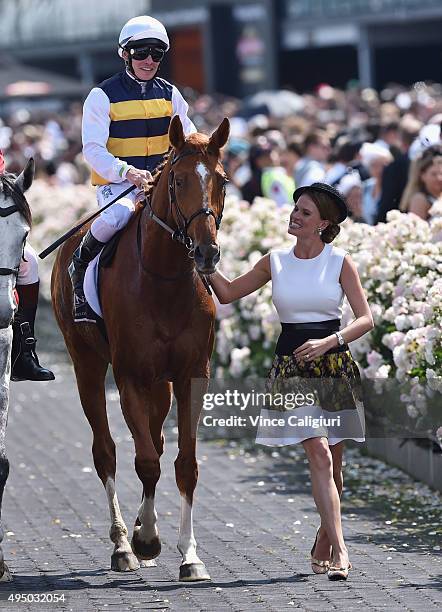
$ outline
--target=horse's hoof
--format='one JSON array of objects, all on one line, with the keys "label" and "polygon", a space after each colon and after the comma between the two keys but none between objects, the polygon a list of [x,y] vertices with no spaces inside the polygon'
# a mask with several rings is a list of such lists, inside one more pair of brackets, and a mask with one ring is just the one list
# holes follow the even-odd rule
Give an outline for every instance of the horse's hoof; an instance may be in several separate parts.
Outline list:
[{"label": "horse's hoof", "polygon": [[139,569],[140,565],[138,560],[136,556],[131,552],[120,551],[122,552],[114,552],[111,557],[111,570],[119,572],[123,572],[132,571]]},{"label": "horse's hoof", "polygon": [[12,576],[6,563],[2,563],[2,568],[0,565],[0,582],[9,582],[13,580]]},{"label": "horse's hoof", "polygon": [[191,582],[196,581],[200,581],[211,580],[211,579],[203,562],[198,563],[192,563],[182,564],[179,569],[179,581]]},{"label": "horse's hoof", "polygon": [[141,560],[151,560],[159,556],[161,549],[161,544],[160,540],[156,535],[151,541],[147,543],[141,540],[138,534],[140,529],[135,529],[132,536],[131,545],[133,551],[136,556]]},{"label": "horse's hoof", "polygon": [[155,560],[153,559],[149,560],[140,560],[140,567],[148,568],[149,567],[157,567],[157,564]]}]

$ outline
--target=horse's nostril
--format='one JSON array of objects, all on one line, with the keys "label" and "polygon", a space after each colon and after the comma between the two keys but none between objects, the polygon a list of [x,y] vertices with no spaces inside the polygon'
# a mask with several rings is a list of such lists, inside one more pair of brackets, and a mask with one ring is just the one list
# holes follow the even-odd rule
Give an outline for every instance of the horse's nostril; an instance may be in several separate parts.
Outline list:
[{"label": "horse's nostril", "polygon": [[202,258],[206,260],[211,260],[219,254],[219,247],[215,244],[211,244],[207,245],[198,245],[195,249],[195,256]]}]

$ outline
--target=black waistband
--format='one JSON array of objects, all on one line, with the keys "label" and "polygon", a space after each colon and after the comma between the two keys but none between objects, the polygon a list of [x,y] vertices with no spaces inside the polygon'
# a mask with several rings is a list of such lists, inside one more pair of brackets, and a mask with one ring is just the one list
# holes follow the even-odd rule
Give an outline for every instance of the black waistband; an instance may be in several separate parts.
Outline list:
[{"label": "black waistband", "polygon": [[[294,323],[281,323],[282,331],[278,339],[275,351],[276,355],[292,355],[293,351],[310,339],[320,339],[329,336],[340,329],[340,319],[338,319],[316,322]],[[331,348],[324,354],[329,354],[339,352],[343,352],[349,350],[348,344]]]},{"label": "black waistband", "polygon": [[331,320],[322,321],[316,322],[292,323],[281,323],[282,331],[300,330],[309,329],[316,329],[334,331],[339,331],[341,323],[340,319],[333,319]]}]

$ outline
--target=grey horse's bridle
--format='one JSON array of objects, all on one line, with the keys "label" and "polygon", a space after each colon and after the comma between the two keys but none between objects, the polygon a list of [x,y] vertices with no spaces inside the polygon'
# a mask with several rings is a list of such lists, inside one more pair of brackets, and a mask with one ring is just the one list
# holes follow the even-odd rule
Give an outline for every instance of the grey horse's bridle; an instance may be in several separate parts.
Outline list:
[{"label": "grey horse's bridle", "polygon": [[[18,277],[20,264],[15,268],[0,267],[0,276],[5,276],[14,275],[16,279]],[[16,212],[19,212],[19,207],[15,204],[5,208],[0,208],[0,217],[7,217]],[[24,251],[26,238],[23,243],[23,257],[24,255]]]}]

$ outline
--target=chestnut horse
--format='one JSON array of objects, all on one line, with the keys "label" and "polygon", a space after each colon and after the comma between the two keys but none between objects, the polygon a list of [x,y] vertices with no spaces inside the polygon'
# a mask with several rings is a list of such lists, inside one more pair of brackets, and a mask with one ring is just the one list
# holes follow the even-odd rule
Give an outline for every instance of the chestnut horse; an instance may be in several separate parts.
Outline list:
[{"label": "chestnut horse", "polygon": [[[115,545],[111,560],[111,570],[122,571],[138,569],[140,560],[153,560],[161,550],[154,499],[156,485],[160,476],[160,459],[164,447],[163,424],[171,406],[172,390],[177,402],[178,428],[178,453],[175,463],[176,482],[181,496],[181,509],[178,549],[182,557],[179,574],[180,581],[209,580],[210,576],[197,554],[192,519],[193,496],[198,476],[196,453],[196,429],[201,409],[191,409],[191,378],[208,379],[210,358],[214,340],[215,306],[199,275],[212,273],[219,258],[217,231],[223,211],[226,179],[220,160],[220,150],[228,140],[229,122],[225,118],[211,137],[196,132],[185,139],[180,119],[176,115],[170,123],[169,138],[173,149],[155,175],[145,207],[137,209],[122,235],[111,267],[102,270],[100,285],[102,311],[108,337],[107,344],[95,325],[90,323],[74,324],[72,312],[72,287],[67,271],[68,265],[86,227],[63,245],[57,256],[52,275],[52,297],[55,314],[73,362],[82,406],[93,431],[92,451],[96,470],[106,490],[111,517],[110,538]],[[134,439],[136,472],[142,483],[143,493],[130,544],[127,529],[120,512],[115,485],[116,460],[115,445],[109,430],[105,399],[105,376],[110,363],[120,395],[122,412]]]}]

